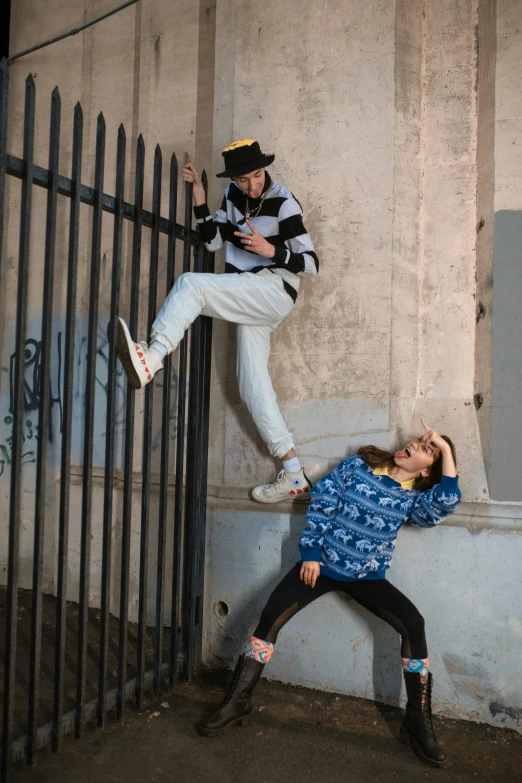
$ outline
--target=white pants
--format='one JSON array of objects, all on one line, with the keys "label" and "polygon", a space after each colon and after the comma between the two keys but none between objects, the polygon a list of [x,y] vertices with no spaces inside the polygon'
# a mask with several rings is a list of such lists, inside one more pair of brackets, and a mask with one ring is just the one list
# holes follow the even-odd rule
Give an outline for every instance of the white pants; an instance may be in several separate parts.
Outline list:
[{"label": "white pants", "polygon": [[169,352],[175,350],[186,330],[200,314],[237,324],[237,376],[240,395],[271,455],[280,458],[295,445],[281,414],[268,369],[271,333],[292,309],[293,301],[284,288],[282,278],[266,269],[258,273],[224,274],[187,273],[181,275],[167,297],[152,327],[152,338],[166,347]]}]

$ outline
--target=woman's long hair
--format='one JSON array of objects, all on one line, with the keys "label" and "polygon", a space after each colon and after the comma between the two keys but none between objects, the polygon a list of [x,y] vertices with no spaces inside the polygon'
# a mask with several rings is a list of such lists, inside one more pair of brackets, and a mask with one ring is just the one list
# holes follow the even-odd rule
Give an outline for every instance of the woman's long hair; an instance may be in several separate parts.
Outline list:
[{"label": "woman's long hair", "polygon": [[[359,447],[357,453],[371,468],[386,467],[390,468],[395,465],[394,454],[390,452],[371,445]],[[419,476],[415,480],[414,489],[420,491],[428,490],[436,484],[440,482],[442,474],[442,453],[431,466],[430,474],[426,477]],[[455,464],[457,464],[456,451],[453,443],[448,436],[442,435],[441,437],[449,444]]]}]

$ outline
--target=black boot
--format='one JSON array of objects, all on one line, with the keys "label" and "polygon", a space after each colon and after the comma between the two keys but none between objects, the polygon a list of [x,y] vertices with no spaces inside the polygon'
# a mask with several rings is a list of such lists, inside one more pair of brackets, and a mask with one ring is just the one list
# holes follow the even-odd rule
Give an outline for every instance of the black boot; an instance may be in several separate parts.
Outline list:
[{"label": "black boot", "polygon": [[[446,757],[437,742],[432,722],[431,707],[432,677],[431,673],[428,674],[428,685],[422,683],[420,675],[414,672],[404,671],[404,675],[408,700],[406,708],[406,714],[401,727],[399,737],[401,741],[411,746],[419,758],[424,762],[432,766],[439,767],[443,766],[446,761]],[[425,699],[423,704],[423,691],[426,687]]]},{"label": "black boot", "polygon": [[251,725],[253,721],[252,692],[262,673],[264,665],[252,658],[242,655],[238,660],[231,684],[225,697],[213,714],[203,717],[195,727],[199,734],[206,736],[216,736],[238,722],[242,726]]}]

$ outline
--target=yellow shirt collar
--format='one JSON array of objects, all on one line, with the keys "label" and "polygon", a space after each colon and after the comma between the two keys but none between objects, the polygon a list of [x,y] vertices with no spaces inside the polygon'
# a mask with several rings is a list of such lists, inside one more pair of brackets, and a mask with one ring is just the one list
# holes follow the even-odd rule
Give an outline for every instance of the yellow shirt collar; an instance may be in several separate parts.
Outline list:
[{"label": "yellow shirt collar", "polygon": [[[414,489],[415,479],[411,479],[403,482],[399,482],[402,489],[409,490]],[[376,467],[373,471],[373,475],[384,475],[389,477],[388,469],[387,465],[382,467]]]}]

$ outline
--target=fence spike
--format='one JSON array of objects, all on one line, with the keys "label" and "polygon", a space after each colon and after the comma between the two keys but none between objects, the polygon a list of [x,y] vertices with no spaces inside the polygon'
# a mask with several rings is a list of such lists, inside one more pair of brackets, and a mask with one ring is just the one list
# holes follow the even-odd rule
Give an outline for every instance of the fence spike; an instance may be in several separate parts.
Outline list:
[{"label": "fence spike", "polygon": [[21,210],[19,233],[19,247],[16,322],[13,412],[11,473],[9,507],[8,561],[7,580],[3,706],[2,751],[0,767],[0,778],[7,781],[12,753],[12,730],[13,726],[16,678],[18,588],[19,568],[19,552],[21,517],[21,489],[24,406],[25,358],[27,327],[28,292],[31,226],[32,186],[34,166],[35,88],[33,77],[29,75],[26,80],[24,116],[24,132],[23,151],[24,171],[22,181]]},{"label": "fence spike", "polygon": [[73,404],[75,328],[76,324],[77,267],[78,259],[80,222],[80,192],[83,140],[83,111],[78,101],[74,107],[73,130],[72,165],[71,177],[72,187],[69,220],[69,234],[67,272],[66,324],[65,333],[64,366],[62,446],[61,461],[58,550],[56,631],[55,638],[54,689],[52,748],[55,753],[62,749],[62,731],[67,608],[67,590],[70,490],[71,456],[73,420],[72,413]]},{"label": "fence spike", "polygon": [[[131,388],[127,387],[125,418],[124,475],[121,545],[120,599],[119,645],[118,660],[117,716],[121,721],[125,710],[127,674],[128,641],[129,572],[132,513],[133,471],[135,429],[134,425],[135,395]],[[129,327],[132,335],[136,335],[138,327],[142,229],[144,182],[145,143],[141,133],[137,139],[136,152],[134,198],[134,219],[132,247],[130,304],[129,309],[130,314]]]}]

